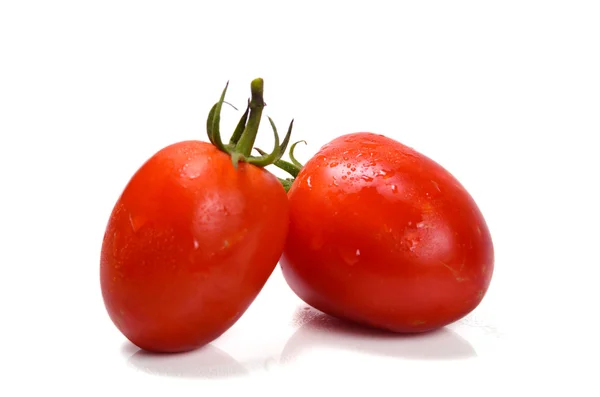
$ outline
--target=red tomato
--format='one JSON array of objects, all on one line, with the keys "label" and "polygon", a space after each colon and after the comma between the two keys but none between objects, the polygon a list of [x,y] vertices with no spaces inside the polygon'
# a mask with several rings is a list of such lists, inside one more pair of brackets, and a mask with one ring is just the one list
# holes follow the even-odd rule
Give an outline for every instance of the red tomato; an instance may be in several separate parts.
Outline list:
[{"label": "red tomato", "polygon": [[290,204],[290,226],[281,264],[285,279],[296,294],[308,304],[330,315],[379,328],[400,332],[423,332],[444,326],[461,318],[478,306],[488,289],[493,272],[494,256],[492,240],[484,218],[471,196],[449,172],[431,159],[392,139],[371,133],[356,133],[339,137],[323,147],[301,170],[288,193]]},{"label": "red tomato", "polygon": [[[185,141],[168,146],[157,152],[134,174],[116,203],[108,222],[101,251],[100,280],[104,302],[110,317],[116,326],[129,340],[142,349],[159,352],[177,352],[190,350],[209,343],[231,327],[246,310],[262,288],[277,264],[283,248],[287,231],[289,206],[286,193],[277,178],[261,167],[249,163],[266,163],[274,158],[252,158],[248,155],[255,137],[262,108],[262,79],[253,88],[253,102],[249,104],[250,113],[248,127],[244,128],[247,112],[240,121],[238,132],[227,147],[220,150],[213,144],[199,141]],[[210,111],[208,123],[210,141],[221,141],[214,119],[220,110],[224,95],[219,106]],[[244,161],[234,166],[233,153]]]},{"label": "red tomato", "polygon": [[206,142],[189,141],[168,146],[153,156],[133,177],[116,204],[108,224],[101,254],[101,271],[102,291],[110,317],[121,332],[139,347],[147,350],[171,352],[189,350],[208,343],[233,325],[253,301],[276,266],[284,245],[288,219],[288,202],[285,192],[276,178],[262,168],[242,163],[234,170],[230,156]]}]

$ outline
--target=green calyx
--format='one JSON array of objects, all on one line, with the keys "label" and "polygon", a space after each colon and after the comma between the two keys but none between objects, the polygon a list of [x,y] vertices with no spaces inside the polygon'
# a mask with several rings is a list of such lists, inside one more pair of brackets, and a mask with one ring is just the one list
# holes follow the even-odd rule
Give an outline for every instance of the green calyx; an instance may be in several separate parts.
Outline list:
[{"label": "green calyx", "polygon": [[[303,165],[295,158],[294,151],[298,143],[303,142],[301,143],[307,144],[307,142],[303,140],[296,142],[292,144],[289,150],[289,155],[290,161],[285,161],[280,158],[273,162],[273,165],[281,169],[291,175],[291,178],[278,178],[284,188],[286,192],[288,192],[295,179],[303,167]],[[259,148],[255,148],[255,150],[264,156],[267,153]]]},{"label": "green calyx", "polygon": [[208,115],[207,122],[207,132],[210,142],[220,150],[230,155],[233,164],[236,169],[239,162],[245,162],[260,167],[265,167],[269,165],[277,163],[285,152],[289,142],[293,125],[293,119],[281,144],[277,130],[273,121],[269,116],[268,119],[273,130],[275,141],[274,148],[270,154],[260,151],[261,156],[252,156],[251,152],[257,136],[263,110],[265,106],[263,95],[264,82],[262,78],[256,78],[251,83],[251,96],[246,109],[239,121],[227,144],[223,143],[219,129],[220,125],[220,116],[229,82],[227,83],[218,102],[212,107]]}]

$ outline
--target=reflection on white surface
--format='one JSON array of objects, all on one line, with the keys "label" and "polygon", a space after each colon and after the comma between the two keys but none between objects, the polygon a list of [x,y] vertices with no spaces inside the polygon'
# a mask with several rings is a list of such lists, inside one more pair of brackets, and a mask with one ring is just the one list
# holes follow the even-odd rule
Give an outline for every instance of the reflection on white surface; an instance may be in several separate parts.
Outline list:
[{"label": "reflection on white surface", "polygon": [[300,327],[287,342],[281,356],[281,362],[289,362],[305,352],[316,347],[332,347],[362,353],[407,359],[420,360],[439,360],[466,359],[476,357],[476,352],[469,342],[454,332],[446,328],[431,332],[421,334],[407,335],[397,334],[364,327],[337,319],[312,309],[304,308],[297,311],[295,317],[295,321]]},{"label": "reflection on white surface", "polygon": [[337,349],[363,354],[376,355],[401,359],[418,360],[452,360],[473,358],[477,356],[476,352],[468,341],[448,328],[422,334],[406,335],[387,332],[365,327],[335,318],[308,307],[299,307],[294,316],[294,331],[282,348],[279,360],[271,356],[266,356],[255,360],[240,362],[212,344],[187,353],[167,354],[151,353],[140,349],[126,341],[120,350],[130,366],[149,374],[174,377],[211,379],[243,376],[255,371],[269,371],[282,364],[290,363],[305,353],[316,348]]},{"label": "reflection on white surface", "polygon": [[173,354],[161,354],[151,353],[143,350],[139,350],[128,358],[128,364],[144,372],[155,375],[169,376],[187,378],[219,378],[243,376],[249,373],[246,368],[226,353],[216,347],[209,344],[199,349],[190,352]]}]

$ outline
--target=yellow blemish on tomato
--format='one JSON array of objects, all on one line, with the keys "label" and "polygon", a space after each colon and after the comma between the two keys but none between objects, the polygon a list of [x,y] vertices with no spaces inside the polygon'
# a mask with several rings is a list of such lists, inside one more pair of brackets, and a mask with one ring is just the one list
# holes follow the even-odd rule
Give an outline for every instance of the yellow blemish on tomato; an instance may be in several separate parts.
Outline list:
[{"label": "yellow blemish on tomato", "polygon": [[415,326],[422,325],[426,323],[426,321],[422,320],[413,320],[411,323],[411,325]]},{"label": "yellow blemish on tomato", "polygon": [[423,213],[427,214],[432,213],[434,209],[430,202],[425,202],[424,204],[423,202],[422,209]]}]

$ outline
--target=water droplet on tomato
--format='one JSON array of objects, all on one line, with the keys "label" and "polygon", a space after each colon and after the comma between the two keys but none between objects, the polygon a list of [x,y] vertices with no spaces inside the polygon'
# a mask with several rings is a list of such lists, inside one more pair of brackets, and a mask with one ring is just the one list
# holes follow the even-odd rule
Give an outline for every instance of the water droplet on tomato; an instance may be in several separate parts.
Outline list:
[{"label": "water droplet on tomato", "polygon": [[356,171],[356,167],[352,167],[351,170],[352,171]]},{"label": "water droplet on tomato", "polygon": [[404,236],[404,240],[405,240],[408,247],[409,251],[414,252],[416,249],[418,245],[420,240],[419,235],[417,231],[413,229],[407,229],[405,232]]},{"label": "water droplet on tomato", "polygon": [[143,216],[133,216],[130,212],[129,217],[129,219],[130,225],[134,233],[136,232],[146,223],[147,219]]},{"label": "water droplet on tomato", "polygon": [[347,177],[345,174],[343,177],[342,175],[342,180],[346,180],[347,178]]},{"label": "water droplet on tomato", "polygon": [[363,180],[367,182],[369,182],[373,181],[373,178],[366,175],[362,175],[361,178]]},{"label": "water droplet on tomato", "polygon": [[394,176],[395,172],[390,170],[385,170],[383,169],[378,172],[377,176],[383,177],[383,179],[388,179]]},{"label": "water droplet on tomato", "polygon": [[181,172],[181,176],[186,178],[193,179],[198,178],[203,172],[207,165],[209,158],[203,157],[197,157],[188,161],[182,168]]},{"label": "water droplet on tomato", "polygon": [[311,177],[310,175],[307,179],[307,184],[310,189],[312,186],[311,181]]},{"label": "water droplet on tomato", "polygon": [[338,162],[334,162],[336,161],[332,162],[329,164],[330,169],[331,168],[333,168],[337,166],[338,164]]},{"label": "water droplet on tomato", "polygon": [[198,249],[199,247],[199,243],[195,238],[193,242],[194,249]]},{"label": "water droplet on tomato", "polygon": [[398,191],[398,189],[396,185],[394,184],[392,184],[391,187],[391,189],[393,193],[397,193]]}]

